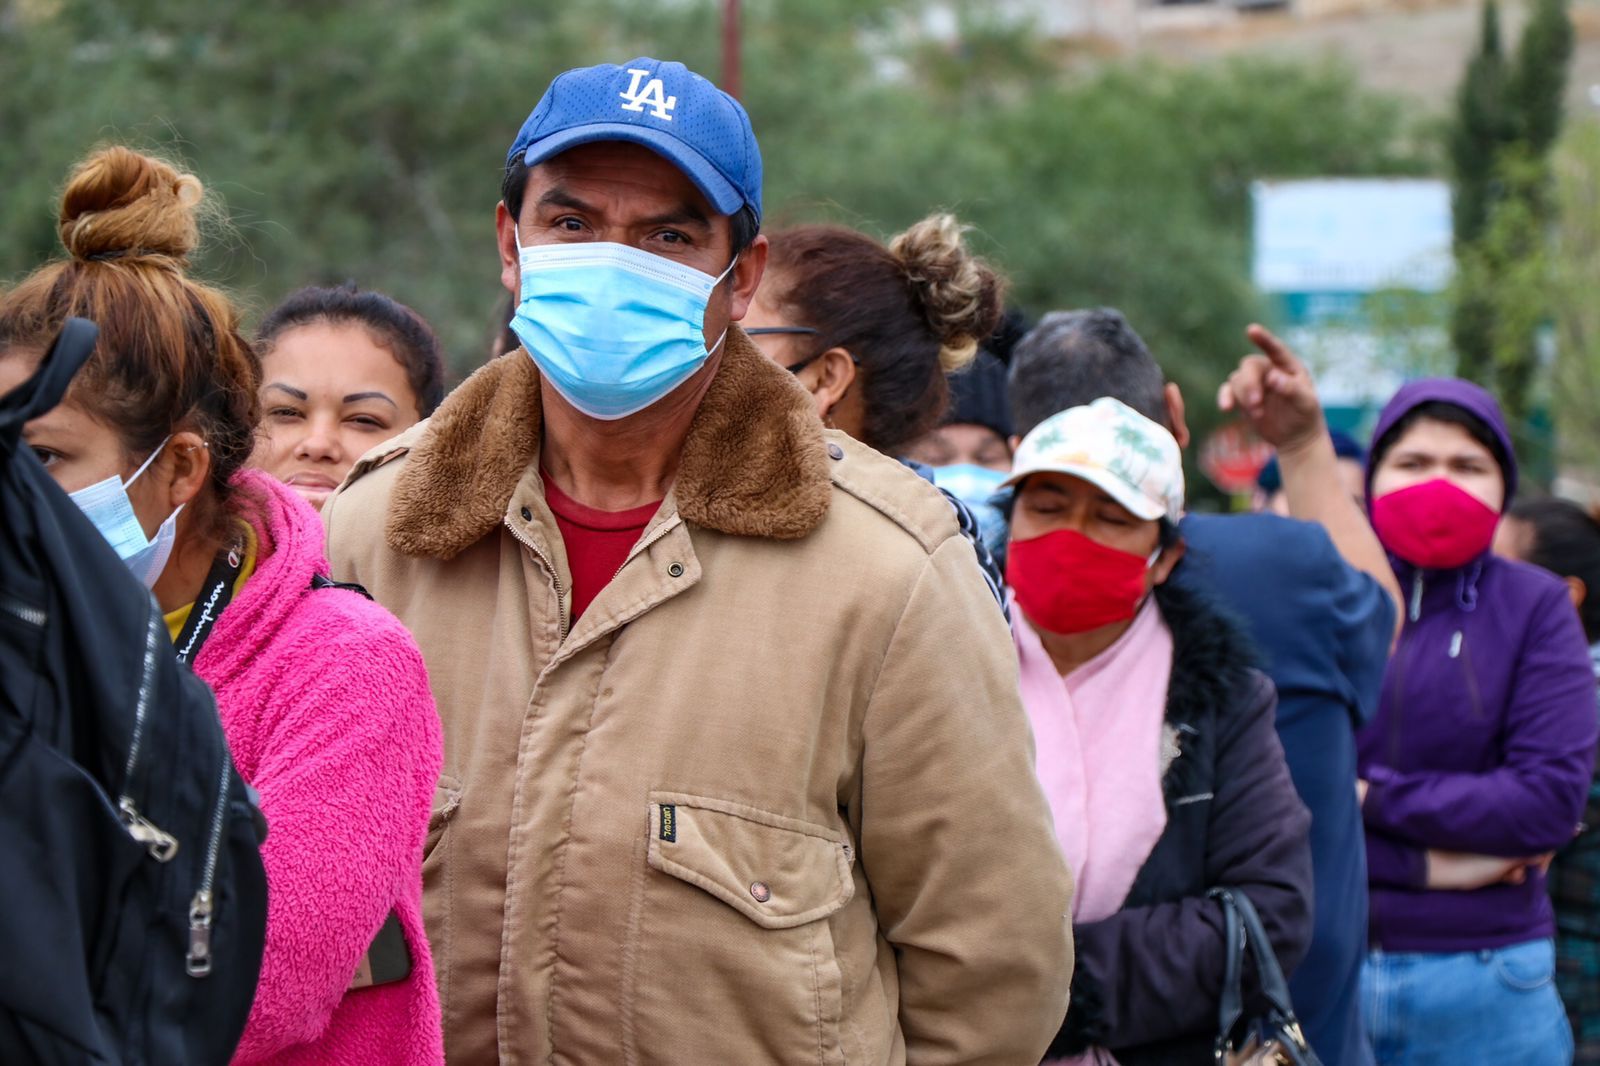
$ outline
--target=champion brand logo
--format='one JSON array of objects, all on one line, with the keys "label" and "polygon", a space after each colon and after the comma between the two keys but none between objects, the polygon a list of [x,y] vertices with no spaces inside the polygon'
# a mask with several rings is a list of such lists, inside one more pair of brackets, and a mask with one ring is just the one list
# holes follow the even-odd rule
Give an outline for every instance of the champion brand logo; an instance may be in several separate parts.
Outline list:
[{"label": "champion brand logo", "polygon": [[650,71],[630,68],[626,71],[632,76],[628,89],[618,94],[627,102],[620,106],[624,110],[643,112],[648,105],[653,116],[671,122],[671,112],[677,104],[677,96],[666,96],[663,81],[658,77],[650,77]]}]

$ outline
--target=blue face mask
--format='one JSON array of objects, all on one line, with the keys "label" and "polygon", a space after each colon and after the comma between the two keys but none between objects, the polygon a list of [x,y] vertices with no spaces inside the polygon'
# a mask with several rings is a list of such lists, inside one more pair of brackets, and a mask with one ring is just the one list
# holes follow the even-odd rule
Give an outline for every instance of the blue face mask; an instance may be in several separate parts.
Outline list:
[{"label": "blue face mask", "polygon": [[183,508],[182,504],[162,523],[153,539],[147,537],[136,515],[126,490],[149,468],[167,444],[165,439],[137,471],[125,482],[116,474],[68,495],[96,527],[133,573],[148,588],[152,588],[164,569],[175,541],[177,519]]},{"label": "blue face mask", "polygon": [[933,477],[935,485],[961,500],[971,511],[978,522],[980,537],[993,555],[999,556],[1009,535],[1009,530],[1004,513],[988,503],[1009,474],[973,464],[953,464],[933,468]]},{"label": "blue face mask", "polygon": [[716,277],[639,249],[607,242],[522,246],[518,242],[522,296],[511,327],[548,382],[580,412],[602,421],[624,418],[658,402],[703,367],[726,333],[708,350],[704,342],[704,316],[712,292],[734,265]]},{"label": "blue face mask", "polygon": [[972,464],[963,463],[932,468],[935,485],[947,491],[971,507],[983,506],[1008,477],[1007,473]]}]

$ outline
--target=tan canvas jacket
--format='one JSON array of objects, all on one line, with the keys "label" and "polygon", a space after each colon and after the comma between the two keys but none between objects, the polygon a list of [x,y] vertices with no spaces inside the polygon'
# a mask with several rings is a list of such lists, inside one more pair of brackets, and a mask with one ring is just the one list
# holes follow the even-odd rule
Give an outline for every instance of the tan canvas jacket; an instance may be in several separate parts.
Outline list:
[{"label": "tan canvas jacket", "polygon": [[686,442],[674,487],[620,571],[575,625],[569,622],[570,571],[539,477],[539,375],[520,351],[486,366],[448,398],[433,419],[366,457],[324,510],[336,578],[360,582],[413,629],[426,658],[446,734],[446,759],[424,867],[427,919],[440,980],[451,1063],[684,1064],[1035,1064],[1064,1016],[1071,973],[1070,884],[1034,770],[1010,637],[946,500],[911,472],[840,434],[825,433],[803,391],[735,329]]}]

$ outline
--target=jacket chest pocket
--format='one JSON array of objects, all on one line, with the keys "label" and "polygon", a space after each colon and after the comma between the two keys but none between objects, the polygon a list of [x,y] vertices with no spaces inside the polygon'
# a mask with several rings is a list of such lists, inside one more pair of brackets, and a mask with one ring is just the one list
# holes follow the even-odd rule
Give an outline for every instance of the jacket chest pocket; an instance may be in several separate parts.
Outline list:
[{"label": "jacket chest pocket", "polygon": [[854,894],[853,853],[842,832],[730,802],[676,793],[652,793],[648,811],[647,865],[630,925],[632,1042],[639,1062],[735,1062],[760,1060],[790,1063],[839,1063],[843,978],[828,918],[847,904]]}]

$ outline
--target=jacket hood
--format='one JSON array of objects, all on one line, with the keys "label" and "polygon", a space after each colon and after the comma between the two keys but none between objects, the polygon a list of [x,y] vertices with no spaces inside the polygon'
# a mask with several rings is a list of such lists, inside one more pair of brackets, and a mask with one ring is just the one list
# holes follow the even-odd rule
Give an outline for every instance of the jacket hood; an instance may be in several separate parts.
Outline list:
[{"label": "jacket hood", "polygon": [[1501,410],[1491,394],[1474,383],[1456,378],[1427,378],[1408,383],[1398,390],[1381,412],[1372,435],[1372,446],[1366,461],[1366,486],[1370,500],[1374,468],[1381,455],[1379,448],[1388,432],[1415,408],[1431,402],[1445,402],[1461,408],[1480,419],[1493,433],[1501,448],[1506,492],[1502,512],[1509,509],[1517,488],[1518,470],[1510,434]]}]

